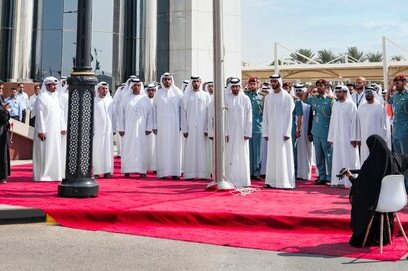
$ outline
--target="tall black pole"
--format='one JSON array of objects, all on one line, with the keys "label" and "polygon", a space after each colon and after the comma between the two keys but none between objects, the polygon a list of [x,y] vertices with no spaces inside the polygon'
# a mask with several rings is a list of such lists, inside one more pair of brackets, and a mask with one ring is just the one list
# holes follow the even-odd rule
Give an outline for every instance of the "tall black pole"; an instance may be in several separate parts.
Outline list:
[{"label": "tall black pole", "polygon": [[97,78],[91,68],[91,45],[92,23],[92,0],[78,0],[77,23],[77,33],[76,62],[73,71],[68,79],[69,101],[67,138],[67,149],[65,179],[58,185],[58,196],[79,198],[84,197],[96,197],[99,190],[99,186],[93,177],[92,170],[93,125],[93,118],[94,88],[97,83]]}]

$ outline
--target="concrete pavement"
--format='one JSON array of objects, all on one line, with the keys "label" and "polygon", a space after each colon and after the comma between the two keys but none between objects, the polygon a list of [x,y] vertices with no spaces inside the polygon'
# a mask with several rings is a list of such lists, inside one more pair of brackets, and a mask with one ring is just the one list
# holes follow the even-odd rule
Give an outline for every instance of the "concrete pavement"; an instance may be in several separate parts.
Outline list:
[{"label": "concrete pavement", "polygon": [[145,270],[195,270],[229,270],[233,271],[248,270],[300,270],[304,271],[333,270],[350,270],[367,271],[377,270],[398,271],[407,269],[408,264],[407,260],[396,262],[384,262],[314,255],[288,253],[236,248],[169,240],[103,232],[95,232],[78,230],[48,225],[44,223],[34,224],[4,225],[0,226],[0,270],[62,270],[66,271],[75,270]]}]

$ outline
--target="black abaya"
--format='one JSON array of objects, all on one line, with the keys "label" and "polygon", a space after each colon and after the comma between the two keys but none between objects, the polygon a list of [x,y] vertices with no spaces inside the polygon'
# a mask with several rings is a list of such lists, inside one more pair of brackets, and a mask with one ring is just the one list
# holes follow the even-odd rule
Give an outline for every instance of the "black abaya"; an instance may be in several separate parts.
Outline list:
[{"label": "black abaya", "polygon": [[[352,185],[350,196],[352,206],[351,215],[351,226],[353,233],[349,243],[353,246],[358,247],[362,246],[366,230],[373,213],[375,215],[371,229],[367,239],[366,245],[370,246],[379,245],[380,225],[380,214],[375,212],[377,205],[381,188],[381,182],[383,178],[388,175],[403,174],[408,168],[408,156],[400,154],[393,153],[388,149],[387,144],[384,139],[377,135],[372,135],[366,141],[370,152],[369,156],[363,164],[357,178],[350,178]],[[385,244],[389,244],[387,229],[384,229],[384,234],[383,239]],[[393,214],[390,212],[389,217],[391,224],[391,230],[393,227]],[[388,226],[384,222],[385,227]]]},{"label": "black abaya", "polygon": [[10,157],[8,141],[8,134],[9,124],[8,122],[10,118],[8,111],[4,109],[0,106],[0,180],[3,180],[7,178],[10,174]]}]

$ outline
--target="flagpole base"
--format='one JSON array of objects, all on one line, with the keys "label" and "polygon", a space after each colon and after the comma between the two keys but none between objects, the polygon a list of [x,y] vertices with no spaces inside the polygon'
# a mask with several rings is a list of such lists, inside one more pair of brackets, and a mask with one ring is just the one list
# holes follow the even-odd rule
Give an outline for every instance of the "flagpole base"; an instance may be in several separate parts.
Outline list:
[{"label": "flagpole base", "polygon": [[213,191],[217,190],[217,182],[214,180],[213,180],[208,184],[207,185],[205,190],[208,191]]},{"label": "flagpole base", "polygon": [[236,188],[235,185],[228,181],[222,180],[224,181],[217,182],[217,191],[221,191],[234,190]]}]

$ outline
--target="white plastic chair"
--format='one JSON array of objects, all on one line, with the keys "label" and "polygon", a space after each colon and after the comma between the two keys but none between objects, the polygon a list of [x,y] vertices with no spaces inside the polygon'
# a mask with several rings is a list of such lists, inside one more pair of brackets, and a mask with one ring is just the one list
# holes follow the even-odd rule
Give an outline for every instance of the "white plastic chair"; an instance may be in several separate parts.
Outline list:
[{"label": "white plastic chair", "polygon": [[[394,213],[398,223],[400,231],[402,232],[404,238],[408,247],[408,240],[401,223],[399,218],[396,212],[397,212],[404,208],[407,204],[407,195],[404,182],[404,175],[388,175],[383,178],[382,181],[380,193],[378,203],[375,211],[381,213],[380,228],[380,254],[383,250],[383,234],[384,218],[384,214],[389,213]],[[364,247],[373,221],[374,215],[371,218],[367,228],[363,243]],[[388,236],[391,244],[392,241],[389,217],[390,216],[386,215],[386,219],[388,231]]]}]

